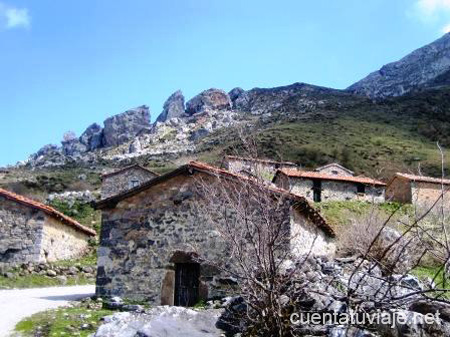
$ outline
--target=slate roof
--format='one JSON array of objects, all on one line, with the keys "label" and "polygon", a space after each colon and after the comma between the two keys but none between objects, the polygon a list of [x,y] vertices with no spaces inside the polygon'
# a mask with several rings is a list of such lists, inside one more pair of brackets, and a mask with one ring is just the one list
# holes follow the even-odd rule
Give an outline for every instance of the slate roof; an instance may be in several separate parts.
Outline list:
[{"label": "slate roof", "polygon": [[0,188],[0,196],[12,201],[31,208],[39,210],[69,226],[70,226],[91,236],[96,236],[96,232],[92,229],[84,226],[79,223],[73,219],[69,217],[49,206],[15,193],[5,190]]},{"label": "slate roof", "polygon": [[331,175],[318,172],[310,171],[303,171],[295,169],[288,169],[284,168],[277,171],[273,179],[274,182],[279,174],[283,174],[289,177],[308,179],[312,179],[327,180],[347,182],[358,183],[370,185],[381,186],[387,185],[384,182],[370,178],[361,176],[347,176]]},{"label": "slate roof", "polygon": [[[130,190],[100,201],[96,205],[97,209],[109,208],[113,208],[118,202],[148,189],[160,183],[168,180],[178,175],[187,173],[192,175],[195,171],[222,176],[223,177],[254,184],[258,183],[255,179],[238,174],[200,162],[192,161],[190,163],[179,167],[173,171],[157,177],[141,185]],[[272,186],[262,185],[260,186],[274,193],[288,197],[294,202],[292,206],[304,214],[315,224],[329,235],[331,236],[335,236],[334,230],[332,228],[314,207],[309,202],[306,198],[294,194],[282,189]]]}]

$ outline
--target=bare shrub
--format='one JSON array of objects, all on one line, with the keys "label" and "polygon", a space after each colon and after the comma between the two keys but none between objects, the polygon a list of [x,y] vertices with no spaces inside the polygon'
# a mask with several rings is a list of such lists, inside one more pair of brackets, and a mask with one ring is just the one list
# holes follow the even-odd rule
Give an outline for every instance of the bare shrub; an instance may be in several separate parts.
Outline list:
[{"label": "bare shrub", "polygon": [[[341,234],[339,239],[338,248],[340,253],[345,256],[352,255],[362,256],[366,254],[373,261],[377,262],[386,274],[401,273],[415,265],[420,257],[420,251],[416,248],[419,241],[415,235],[402,235],[403,230],[399,224],[391,220],[385,226],[386,216],[383,212],[378,211],[373,208],[369,213],[357,218],[350,218],[350,222]],[[367,247],[371,246],[371,250],[367,253]],[[390,247],[394,242],[394,246]]]}]

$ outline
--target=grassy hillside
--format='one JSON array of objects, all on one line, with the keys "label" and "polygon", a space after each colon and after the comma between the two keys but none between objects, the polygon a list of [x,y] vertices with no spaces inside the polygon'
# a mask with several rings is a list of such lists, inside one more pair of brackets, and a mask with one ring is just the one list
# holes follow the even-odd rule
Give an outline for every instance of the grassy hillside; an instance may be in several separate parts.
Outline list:
[{"label": "grassy hillside", "polygon": [[[295,105],[290,112],[273,113],[270,119],[264,123],[258,122],[256,127],[252,131],[258,141],[261,156],[278,159],[293,161],[306,168],[311,168],[333,161],[337,161],[353,170],[357,173],[387,179],[396,171],[405,171],[416,172],[420,169],[423,174],[440,175],[441,169],[441,156],[435,141],[444,146],[450,146],[450,94],[448,89],[440,89],[375,103],[367,100],[358,100],[355,104],[340,111],[334,105],[327,110],[319,110],[312,114],[308,112],[307,116],[295,110]],[[225,153],[239,152],[240,144],[236,130],[229,129],[210,136],[202,147],[199,158],[208,161],[217,160]],[[449,157],[450,151],[444,150],[445,157]],[[287,107],[281,107],[279,111],[285,111]]]}]

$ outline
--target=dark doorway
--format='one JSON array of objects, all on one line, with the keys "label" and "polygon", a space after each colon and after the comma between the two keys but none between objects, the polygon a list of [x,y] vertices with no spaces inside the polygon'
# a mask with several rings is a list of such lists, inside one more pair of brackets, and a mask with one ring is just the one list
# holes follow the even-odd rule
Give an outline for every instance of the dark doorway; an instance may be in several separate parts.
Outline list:
[{"label": "dark doorway", "polygon": [[365,194],[365,185],[360,183],[358,184],[357,185],[357,193],[364,194]]},{"label": "dark doorway", "polygon": [[321,202],[321,195],[322,187],[321,180],[313,180],[313,198],[314,202]]},{"label": "dark doorway", "polygon": [[178,263],[174,266],[176,266],[175,277],[175,291],[174,306],[184,306],[188,307],[193,306],[198,303],[199,299],[199,287],[200,265],[197,263]]}]

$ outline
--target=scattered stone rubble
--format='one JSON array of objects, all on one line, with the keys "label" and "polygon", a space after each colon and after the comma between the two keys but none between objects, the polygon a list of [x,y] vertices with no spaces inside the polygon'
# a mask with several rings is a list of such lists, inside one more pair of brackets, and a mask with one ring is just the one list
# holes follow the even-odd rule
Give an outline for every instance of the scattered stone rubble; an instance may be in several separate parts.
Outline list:
[{"label": "scattered stone rubble", "polygon": [[84,204],[90,203],[96,200],[97,198],[95,194],[88,190],[83,191],[68,191],[61,193],[54,193],[50,194],[47,198],[47,202],[50,203],[57,201],[66,202],[69,207],[73,207],[76,202]]},{"label": "scattered stone rubble", "polygon": [[7,278],[14,278],[18,276],[37,275],[45,276],[59,280],[61,284],[65,284],[68,277],[84,277],[93,281],[94,283],[96,274],[96,266],[92,265],[80,266],[82,265],[62,266],[54,264],[44,264],[46,263],[34,264],[30,263],[28,264],[15,265],[3,264],[0,265],[0,275]]},{"label": "scattered stone rubble", "polygon": [[[403,314],[408,324],[392,327],[385,324],[357,326],[318,325],[306,324],[295,326],[295,333],[299,336],[356,337],[403,337],[418,336],[427,337],[450,336],[450,306],[444,303],[427,301],[422,295],[414,295],[403,301],[387,301],[383,299],[385,291],[389,290],[389,298],[398,297],[431,287],[422,283],[412,275],[395,275],[385,277],[380,269],[369,262],[356,257],[329,259],[321,257],[310,257],[300,266],[288,260],[284,265],[285,272],[290,273],[294,268],[298,270],[294,275],[288,290],[280,299],[284,305],[287,312],[313,312],[344,313],[348,312],[348,300],[346,291],[350,276],[357,266],[361,266],[350,283],[360,301],[360,307],[368,313],[378,309]],[[119,298],[110,299],[109,304],[104,303],[107,307],[124,311],[105,318],[105,323],[98,330],[94,337],[137,336],[176,336],[180,335],[193,336],[239,336],[245,328],[245,317],[248,309],[242,297],[233,297],[220,300],[209,301],[205,309],[193,309],[178,307],[161,306],[146,310],[140,305],[128,306]],[[427,325],[423,322],[424,314],[436,314],[436,310],[440,312],[440,318]],[[385,303],[380,308],[377,303]],[[360,281],[360,288],[355,286]]]}]

